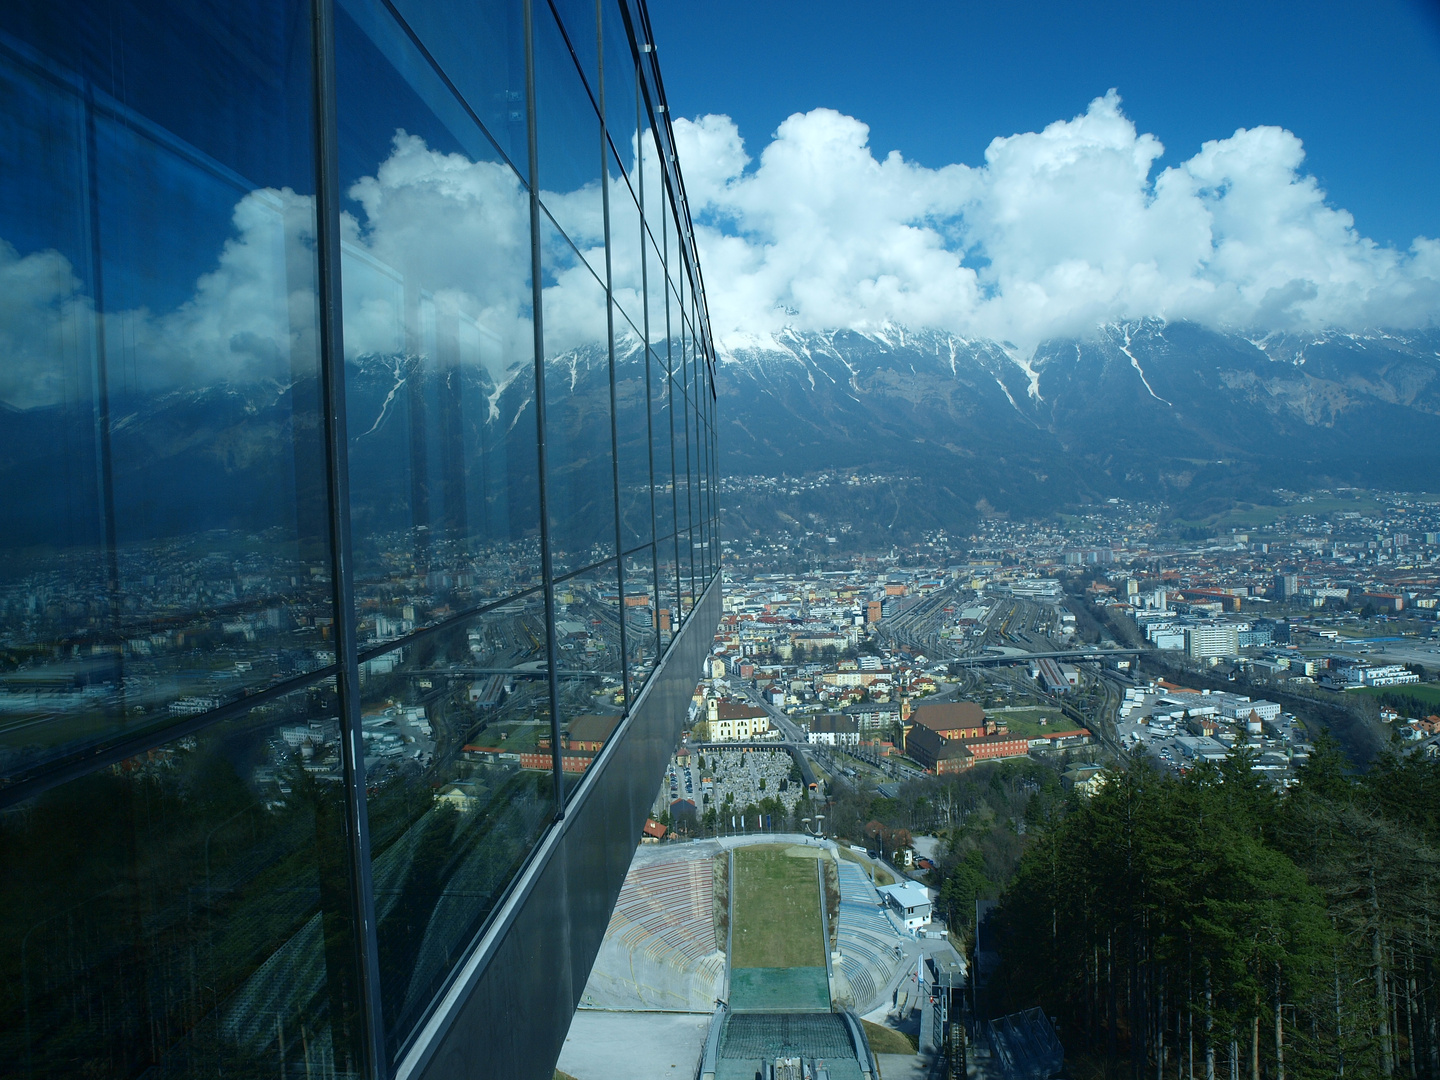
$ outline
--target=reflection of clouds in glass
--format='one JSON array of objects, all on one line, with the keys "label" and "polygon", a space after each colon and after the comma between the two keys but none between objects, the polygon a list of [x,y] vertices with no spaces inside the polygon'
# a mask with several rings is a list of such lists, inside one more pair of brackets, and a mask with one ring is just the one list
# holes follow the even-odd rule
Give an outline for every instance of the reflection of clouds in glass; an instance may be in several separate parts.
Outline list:
[{"label": "reflection of clouds in glass", "polygon": [[138,313],[128,319],[144,334],[135,341],[138,355],[152,354],[155,373],[165,381],[200,384],[214,380],[247,381],[269,378],[285,381],[314,369],[316,309],[313,251],[315,239],[313,200],[288,190],[263,189],[249,193],[237,204],[232,219],[239,235],[224,244],[217,269],[199,278],[194,297],[169,315],[153,321]]},{"label": "reflection of clouds in glass", "polygon": [[[481,365],[496,383],[504,383],[516,357],[529,357],[532,336],[528,196],[509,166],[430,149],[422,138],[397,130],[389,157],[347,191],[360,213],[342,215],[344,330],[347,356],[436,356],[437,341],[454,342],[458,362]],[[314,199],[286,189],[260,189],[242,196],[232,212],[233,236],[223,244],[214,268],[196,281],[192,297],[167,314],[135,308],[103,317],[111,362],[123,362],[132,386],[141,390],[274,380],[284,386],[315,368]],[[92,301],[72,263],[54,249],[22,255],[0,239],[0,400],[16,408],[56,404],[86,384],[96,325]],[[545,322],[547,353],[552,356],[607,340],[605,291],[587,264],[604,268],[604,216],[598,184],[574,192],[543,194],[547,206],[586,254],[583,259],[553,230],[546,239]],[[624,244],[611,253],[618,299],[638,312],[641,280],[637,244]],[[637,210],[623,190],[612,201],[612,229],[640,230]]]},{"label": "reflection of clouds in glass", "polygon": [[[244,195],[231,216],[238,234],[223,245],[216,268],[198,279],[193,297],[164,316],[140,309],[104,315],[106,348],[140,389],[230,381],[292,380],[292,361],[313,366],[315,313],[313,255],[314,233],[312,200],[287,190],[262,189]],[[76,381],[83,387],[94,346],[95,320],[93,304],[68,260],[53,249],[19,258],[13,247],[0,240],[0,346],[5,356],[0,371],[0,400],[20,409],[55,404],[76,393]]]},{"label": "reflection of clouds in glass", "polygon": [[[604,244],[604,210],[601,191],[598,182],[592,182],[575,191],[563,193],[541,191],[541,200],[558,224],[598,271],[603,274]],[[598,252],[598,261],[591,257],[592,252]]]},{"label": "reflection of clouds in glass", "polygon": [[516,175],[505,165],[431,150],[422,139],[399,130],[393,139],[392,152],[372,176],[355,181],[347,193],[363,209],[363,221],[347,213],[342,222],[346,260],[343,269],[346,350],[349,357],[406,352],[434,355],[426,339],[433,335],[434,318],[455,319],[462,362],[481,362],[497,380],[505,357],[528,353],[530,334],[529,222],[527,197]]},{"label": "reflection of clouds in glass", "polygon": [[587,264],[559,234],[547,228],[544,232],[542,263],[545,270],[543,294],[545,351],[548,358],[607,340],[607,320],[606,297],[603,286]]},{"label": "reflection of clouds in glass", "polygon": [[67,259],[55,250],[37,252],[21,257],[12,245],[0,239],[0,401],[20,409],[56,403],[64,397],[64,376],[88,350],[94,312],[88,298],[80,294],[80,283]]}]

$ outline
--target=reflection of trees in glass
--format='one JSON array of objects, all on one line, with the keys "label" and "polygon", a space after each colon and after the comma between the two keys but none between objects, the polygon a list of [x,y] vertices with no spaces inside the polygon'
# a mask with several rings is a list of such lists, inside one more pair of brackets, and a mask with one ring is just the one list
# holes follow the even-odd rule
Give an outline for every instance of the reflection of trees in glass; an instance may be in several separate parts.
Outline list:
[{"label": "reflection of trees in glass", "polygon": [[490,914],[553,809],[551,776],[499,766],[477,769],[469,781],[467,810],[432,800],[428,786],[420,788],[397,776],[372,797],[371,814],[377,833],[395,834],[397,821],[420,813],[375,860],[374,876],[383,999],[387,1028],[392,1034],[408,1032]]},{"label": "reflection of trees in glass", "polygon": [[[464,760],[461,749],[470,740],[518,749],[530,727],[513,724],[549,716],[544,681],[539,678],[517,680],[502,703],[482,709],[467,699],[473,675],[449,676],[456,669],[507,667],[535,660],[544,638],[533,612],[495,613],[470,625],[451,628],[408,645],[402,667],[366,680],[367,710],[384,702],[424,706],[436,738],[434,761],[427,768],[414,760],[370,771],[369,813],[382,1001],[393,1054],[482,926],[553,811],[553,783],[550,774],[520,769],[512,762],[493,764]],[[491,725],[517,733],[503,744],[483,731]]]},{"label": "reflection of trees in glass", "polygon": [[268,807],[243,780],[264,757],[265,732],[250,730],[227,737],[175,744],[47,794],[0,819],[0,928],[1,1057],[21,1075],[46,1076],[214,1075],[275,1076],[285,1062],[323,1074],[354,1072],[354,981],[339,788],[292,766],[280,774],[289,794]]}]

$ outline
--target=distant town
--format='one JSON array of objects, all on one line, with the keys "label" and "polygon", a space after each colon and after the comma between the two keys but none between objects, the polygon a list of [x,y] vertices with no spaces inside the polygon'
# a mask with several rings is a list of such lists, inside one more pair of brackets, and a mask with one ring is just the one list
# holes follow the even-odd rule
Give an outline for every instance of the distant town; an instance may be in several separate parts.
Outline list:
[{"label": "distant town", "polygon": [[[892,793],[907,779],[960,772],[985,761],[1032,757],[1052,761],[1083,795],[1105,782],[1105,765],[1137,751],[1177,774],[1243,752],[1255,772],[1284,787],[1308,759],[1317,733],[1342,708],[1352,721],[1331,731],[1361,762],[1391,740],[1440,754],[1440,693],[1426,684],[1440,669],[1440,504],[1427,496],[1347,490],[1280,494],[1281,504],[1264,523],[1176,527],[1165,506],[1116,500],[1044,524],[987,517],[968,538],[936,533],[885,553],[832,553],[837,538],[822,531],[726,539],[724,616],[692,707],[693,728],[657,798],[656,813],[721,830],[772,821],[835,782]],[[730,480],[735,494],[809,484],[844,494],[844,480],[826,476],[817,481]],[[721,751],[720,747],[770,745],[777,749],[766,758]],[[802,766],[813,765],[815,775],[802,785]]]}]

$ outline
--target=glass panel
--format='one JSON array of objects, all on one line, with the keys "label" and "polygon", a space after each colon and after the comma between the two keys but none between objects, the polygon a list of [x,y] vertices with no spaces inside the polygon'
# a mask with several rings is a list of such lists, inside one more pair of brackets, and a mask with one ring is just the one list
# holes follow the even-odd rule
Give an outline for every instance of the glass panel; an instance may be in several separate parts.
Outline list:
[{"label": "glass panel", "polygon": [[697,599],[703,589],[702,536],[703,507],[699,485],[699,478],[701,459],[701,441],[697,378],[698,362],[692,325],[687,343],[689,356],[688,389],[689,397],[688,458],[691,511],[693,585]]},{"label": "glass panel", "polygon": [[[693,423],[690,406],[682,384],[676,379],[672,379],[675,429],[674,436],[676,508],[677,516],[677,545],[679,549],[682,600],[681,607],[682,620],[688,613],[694,575],[691,534],[694,518],[693,494],[691,487],[692,470],[690,445]],[[683,338],[676,351],[680,353],[684,346]]]},{"label": "glass panel", "polygon": [[632,694],[636,694],[653,669],[658,655],[656,626],[657,599],[655,585],[655,551],[653,545],[647,545],[625,557],[625,610],[627,634],[627,651]]},{"label": "glass panel", "polygon": [[54,760],[203,711],[281,678],[332,663],[323,439],[319,420],[308,23],[301,3],[260,0],[242,10],[211,1],[126,8],[125,18],[89,3],[0,4],[0,127],[0,337],[7,343],[0,367],[0,635],[7,647],[0,669],[0,786],[35,772]]},{"label": "glass panel", "polygon": [[658,583],[658,603],[657,620],[658,648],[662,650],[669,644],[679,627],[680,611],[680,600],[676,537],[672,532],[657,543]]},{"label": "glass panel", "polygon": [[[648,124],[647,119],[642,121],[644,127],[640,142],[643,174],[639,179],[642,191],[644,215],[649,242],[659,248],[664,244],[665,218],[668,213],[668,200],[659,150],[654,140],[656,133]],[[664,283],[651,279],[652,289]]]},{"label": "glass panel", "polygon": [[583,773],[621,719],[625,704],[621,673],[620,611],[616,562],[612,561],[555,585],[555,615],[562,737],[562,761],[565,772],[573,774],[567,786],[572,786],[579,774]]},{"label": "glass panel", "polygon": [[[682,591],[683,561],[688,552],[688,542],[684,535],[688,525],[684,463],[685,445],[685,398],[678,389],[674,378],[667,378],[668,450],[670,470],[668,481],[670,496],[670,542],[675,593],[674,628],[677,632],[684,616],[684,609],[680,601]],[[678,348],[675,342],[667,342],[667,349],[671,352],[670,363],[678,362]]]},{"label": "glass panel", "polygon": [[648,323],[648,341],[663,356],[665,352],[668,314],[667,301],[669,294],[664,264],[656,247],[647,241],[645,245],[646,311],[645,317]]},{"label": "glass panel", "polygon": [[610,140],[620,161],[622,174],[630,177],[635,167],[635,136],[637,128],[637,78],[635,58],[621,12],[615,0],[602,0],[602,26],[604,45],[606,123]]},{"label": "glass panel", "polygon": [[652,540],[652,520],[649,395],[646,352],[634,327],[617,312],[615,319],[617,335],[615,382],[615,407],[619,484],[619,507],[622,549],[627,551]]},{"label": "glass panel", "polygon": [[[393,0],[396,9],[443,71],[519,173],[527,176],[528,159],[525,88],[523,4],[518,0]],[[396,32],[394,54],[407,56],[396,65],[409,74],[425,61],[405,43],[402,47]]]},{"label": "glass panel", "polygon": [[698,463],[696,476],[701,548],[699,561],[700,587],[702,591],[711,574],[709,474],[708,460],[709,456],[709,433],[704,424],[703,412],[697,419],[697,437]]},{"label": "glass panel", "polygon": [[597,0],[550,0],[569,41],[570,46],[590,91],[597,101],[599,96],[598,59],[599,51],[599,14]]},{"label": "glass panel", "polygon": [[0,1055],[10,1076],[77,1077],[359,1076],[357,985],[337,719],[331,682],[327,681],[48,792],[0,819],[0,998],[6,1020],[0,1027]]},{"label": "glass panel", "polygon": [[347,237],[342,251],[352,516],[362,643],[387,640],[536,583],[539,567],[529,198],[520,180],[375,0],[344,0],[337,14],[337,75],[342,189],[347,199]]},{"label": "glass panel", "polygon": [[676,519],[675,493],[673,483],[674,460],[672,439],[673,433],[673,417],[671,395],[671,382],[667,376],[663,360],[652,351],[650,359],[651,381],[650,389],[652,450],[654,465],[654,477],[656,533],[659,538],[673,537]]},{"label": "glass panel", "polygon": [[643,327],[644,312],[642,290],[642,225],[640,211],[624,178],[615,172],[616,166],[612,156],[610,186],[610,254],[612,293],[618,306],[632,323]]},{"label": "glass panel", "polygon": [[606,292],[572,247],[547,219],[542,223],[543,235],[547,488],[552,564],[556,577],[615,556],[616,536],[609,355]]},{"label": "glass panel", "polygon": [[381,990],[387,1042],[392,1061],[398,1057],[552,817],[554,801],[543,605],[538,592],[421,638],[361,664],[363,717]]},{"label": "glass panel", "polygon": [[548,5],[538,4],[534,8],[538,169],[541,200],[556,222],[583,255],[597,277],[605,281],[605,226],[602,188],[603,144],[598,113]]},{"label": "glass panel", "polygon": [[722,552],[719,528],[719,488],[717,458],[718,453],[716,436],[713,427],[707,431],[708,444],[710,448],[708,477],[710,552],[709,573],[713,576],[719,572]]}]

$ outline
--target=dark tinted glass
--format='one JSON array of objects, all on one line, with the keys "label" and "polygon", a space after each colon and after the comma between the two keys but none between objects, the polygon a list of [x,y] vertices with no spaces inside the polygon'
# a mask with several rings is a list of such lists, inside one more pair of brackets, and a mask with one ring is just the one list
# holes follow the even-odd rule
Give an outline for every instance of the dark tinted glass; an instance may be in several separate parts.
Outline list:
[{"label": "dark tinted glass", "polygon": [[609,348],[605,289],[560,232],[545,219],[543,231],[547,500],[549,513],[552,566],[557,577],[614,556],[616,540]]},{"label": "dark tinted glass", "polygon": [[588,768],[591,759],[616,728],[625,707],[621,660],[621,616],[616,563],[612,561],[555,585],[558,678],[562,737],[562,763],[566,773],[581,774]]},{"label": "dark tinted glass", "polygon": [[647,354],[638,332],[621,314],[615,315],[616,337],[615,388],[615,417],[619,489],[619,510],[622,550],[627,551],[648,543],[652,537],[652,516],[650,447],[651,439]]},{"label": "dark tinted glass", "polygon": [[660,541],[657,545],[657,646],[662,652],[670,643],[679,627],[680,615],[680,600],[678,566],[674,534]]},{"label": "dark tinted glass", "polygon": [[657,624],[657,594],[655,586],[655,551],[653,545],[646,545],[627,556],[624,561],[625,610],[628,672],[632,694],[637,692],[654,668],[658,653]]},{"label": "dark tinted glass", "polygon": [[202,712],[277,678],[329,664],[330,585],[318,388],[308,22],[299,3],[260,0],[241,11],[215,2],[93,5],[65,2],[0,6],[0,408],[0,634],[6,648],[0,664],[0,785],[35,771],[54,758]]},{"label": "dark tinted glass", "polygon": [[337,65],[342,190],[349,219],[342,259],[352,514],[363,643],[389,639],[533,584],[539,568],[529,197],[519,178],[377,1],[345,0],[338,14]]},{"label": "dark tinted glass", "polygon": [[676,525],[682,600],[681,609],[682,619],[688,613],[693,587],[693,550],[691,544],[691,534],[694,512],[691,484],[691,459],[690,442],[692,435],[693,420],[683,378],[688,368],[688,362],[682,359],[685,343],[683,338],[676,343],[675,352],[677,362],[671,384],[674,413],[674,481],[676,500]]},{"label": "dark tinted glass", "polygon": [[537,593],[431,633],[362,663],[363,727],[382,999],[387,1042],[392,1058],[399,1056],[554,813],[549,744],[550,726],[543,606]]},{"label": "dark tinted glass", "polygon": [[702,410],[697,416],[696,429],[696,453],[697,465],[695,477],[699,550],[698,551],[697,572],[701,578],[700,588],[703,592],[703,582],[709,578],[709,544],[710,522],[708,458],[709,454],[709,435]]},{"label": "dark tinted glass", "polygon": [[39,1077],[161,1077],[360,1076],[358,1003],[338,722],[328,681],[61,787],[0,816],[0,1051],[6,1075]]},{"label": "dark tinted glass", "polygon": [[674,471],[672,387],[663,357],[652,351],[650,357],[651,451],[654,464],[654,501],[657,539],[664,545],[673,543],[676,521],[676,494],[673,481]]}]

